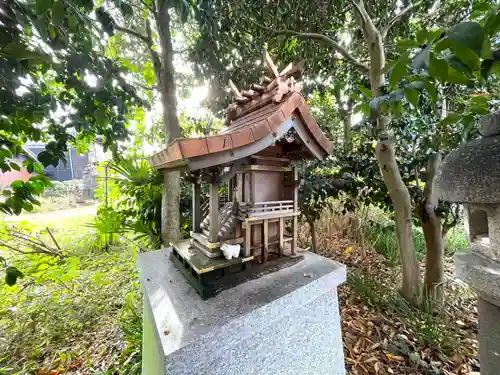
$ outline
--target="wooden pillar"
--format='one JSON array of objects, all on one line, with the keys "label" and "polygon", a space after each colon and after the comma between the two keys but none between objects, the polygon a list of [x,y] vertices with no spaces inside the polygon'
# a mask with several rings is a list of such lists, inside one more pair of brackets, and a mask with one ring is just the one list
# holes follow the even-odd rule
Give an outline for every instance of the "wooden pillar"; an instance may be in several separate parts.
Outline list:
[{"label": "wooden pillar", "polygon": [[[298,169],[294,166],[292,170],[293,176],[294,185],[293,196],[293,201],[294,213],[298,213],[298,196],[299,188]],[[293,216],[292,229],[293,241],[292,239],[291,249],[292,255],[295,255],[297,247],[298,231],[298,215]]]},{"label": "wooden pillar", "polygon": [[234,179],[230,178],[227,183],[228,197],[228,202],[232,202],[233,200],[233,180]]},{"label": "wooden pillar", "polygon": [[279,222],[279,256],[282,256],[284,253],[284,218],[282,217],[280,217]]},{"label": "wooden pillar", "polygon": [[247,172],[247,176],[249,183],[248,181],[249,187],[249,196],[247,199],[248,201],[253,203],[254,201],[254,178],[253,173],[254,172],[251,171]]},{"label": "wooden pillar", "polygon": [[209,213],[210,221],[209,238],[209,242],[213,243],[218,242],[218,237],[219,225],[218,221],[219,211],[219,202],[218,183],[213,181],[210,185],[209,198]]},{"label": "wooden pillar", "polygon": [[244,255],[245,257],[249,257],[251,254],[251,223],[249,222],[247,222],[245,226],[244,233],[245,238]]},{"label": "wooden pillar", "polygon": [[197,181],[192,184],[192,212],[193,232],[197,233],[201,233],[201,223],[203,219],[201,211],[201,188],[200,183]]},{"label": "wooden pillar", "polygon": [[241,173],[237,173],[236,178],[236,200],[239,202],[243,202],[243,191],[244,187],[243,180],[243,174]]},{"label": "wooden pillar", "polygon": [[268,224],[268,220],[264,218],[263,225],[263,240],[262,253],[261,255],[262,259],[262,263],[263,263],[267,262],[268,258],[268,247],[269,237]]}]

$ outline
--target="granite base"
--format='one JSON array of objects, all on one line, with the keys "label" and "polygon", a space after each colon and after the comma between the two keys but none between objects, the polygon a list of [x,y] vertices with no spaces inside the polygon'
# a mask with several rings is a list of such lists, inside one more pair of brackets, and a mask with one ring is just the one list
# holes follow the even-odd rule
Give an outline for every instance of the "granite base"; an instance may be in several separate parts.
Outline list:
[{"label": "granite base", "polygon": [[179,375],[183,374],[240,375],[253,374],[286,375],[330,375],[345,374],[338,301],[335,288],[345,280],[346,273],[344,265],[311,253],[304,253],[304,259],[294,265],[263,276],[222,292],[214,298],[203,301],[169,259],[170,249],[165,249],[142,254],[138,258],[138,266],[144,290],[144,312],[143,375]]}]

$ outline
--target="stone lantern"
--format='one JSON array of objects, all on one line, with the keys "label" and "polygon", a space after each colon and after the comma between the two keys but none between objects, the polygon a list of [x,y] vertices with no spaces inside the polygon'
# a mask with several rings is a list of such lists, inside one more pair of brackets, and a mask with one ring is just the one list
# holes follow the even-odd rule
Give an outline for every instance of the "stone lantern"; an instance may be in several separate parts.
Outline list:
[{"label": "stone lantern", "polygon": [[500,111],[482,118],[482,138],[467,143],[450,153],[444,160],[436,180],[437,194],[444,200],[463,203],[466,214],[466,227],[468,227],[469,245],[467,250],[456,255],[455,261],[458,277],[469,284],[478,294],[480,360],[482,375],[498,374],[500,367]]}]

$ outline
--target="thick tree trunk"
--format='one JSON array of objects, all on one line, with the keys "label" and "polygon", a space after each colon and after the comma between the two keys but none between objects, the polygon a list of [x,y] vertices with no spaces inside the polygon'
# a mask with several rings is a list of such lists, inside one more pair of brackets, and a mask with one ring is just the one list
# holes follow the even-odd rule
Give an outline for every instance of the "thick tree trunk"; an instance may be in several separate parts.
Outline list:
[{"label": "thick tree trunk", "polygon": [[435,210],[438,203],[438,200],[434,192],[434,178],[441,159],[439,154],[430,156],[426,173],[426,184],[424,190],[422,203],[419,208],[419,220],[423,230],[426,246],[426,266],[424,282],[424,294],[438,304],[443,304],[444,260],[444,245],[440,218],[436,214]]},{"label": "thick tree trunk", "polygon": [[[157,6],[156,23],[160,39],[161,47],[161,64],[160,81],[165,141],[166,147],[174,139],[180,137],[180,128],[177,115],[177,104],[176,95],[175,72],[173,62],[174,55],[170,30],[171,19],[170,18],[167,0],[157,0]],[[162,225],[161,232],[164,246],[168,246],[170,242],[180,239],[180,209],[179,205],[181,189],[180,184],[180,172],[167,172],[164,177],[164,187],[162,199]]]},{"label": "thick tree trunk", "polygon": [[401,293],[406,299],[414,303],[418,303],[420,280],[420,270],[413,243],[412,225],[412,212],[410,195],[406,186],[402,180],[394,154],[394,148],[392,142],[388,140],[381,140],[377,143],[376,150],[376,155],[384,181],[388,189],[394,208],[397,240],[401,258],[403,277],[403,283]]}]

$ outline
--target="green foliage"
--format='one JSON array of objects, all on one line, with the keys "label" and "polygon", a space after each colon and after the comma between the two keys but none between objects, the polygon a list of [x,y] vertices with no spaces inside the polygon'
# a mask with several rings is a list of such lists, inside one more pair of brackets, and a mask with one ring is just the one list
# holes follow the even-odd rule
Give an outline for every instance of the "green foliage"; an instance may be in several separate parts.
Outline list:
[{"label": "green foliage", "polygon": [[[161,247],[161,207],[163,180],[161,174],[154,170],[144,158],[133,156],[125,158],[119,158],[107,164],[107,179],[105,170],[101,170],[101,176],[97,194],[100,205],[97,217],[92,225],[99,233],[103,234],[104,241],[114,234],[120,234],[132,233],[132,240],[139,241],[141,247],[157,249]],[[180,206],[182,235],[185,237],[189,236],[191,217],[191,186],[183,175],[181,179],[181,195]]]},{"label": "green foliage", "polygon": [[[126,243],[120,243],[109,251],[95,254],[88,245],[87,239],[94,235],[93,231],[83,225],[90,218],[83,216],[61,221],[60,215],[55,215],[55,228],[50,220],[45,220],[44,224],[49,224],[66,257],[61,259],[43,254],[22,254],[2,248],[2,255],[23,270],[24,278],[11,287],[0,286],[0,329],[2,336],[0,343],[0,373],[29,374],[42,369],[46,374],[51,370],[87,372],[96,367],[114,374],[139,374],[141,357],[140,340],[141,325],[139,283],[136,275],[134,250]],[[49,234],[40,232],[36,225],[25,223],[23,227],[37,232],[42,239]],[[2,231],[0,238],[3,242],[7,239]],[[104,352],[108,354],[104,357],[100,354]]]},{"label": "green foliage", "polygon": [[143,102],[136,95],[134,89],[123,77],[127,70],[100,54],[99,45],[102,33],[90,14],[93,10],[93,0],[82,0],[73,5],[63,1],[38,0],[25,2],[9,1],[0,4],[0,74],[2,81],[0,88],[1,115],[0,120],[0,169],[4,172],[18,169],[18,165],[12,162],[13,157],[24,154],[23,145],[28,141],[46,142],[45,150],[38,155],[38,160],[28,160],[23,164],[33,174],[27,182],[17,181],[12,184],[10,193],[5,201],[0,202],[0,212],[19,215],[23,209],[29,211],[38,203],[37,197],[51,182],[41,174],[41,166],[56,165],[61,161],[66,162],[65,153],[68,149],[68,143],[74,143],[83,148],[97,136],[101,137],[106,147],[116,151],[116,142],[127,138],[127,115]]},{"label": "green foliage", "polygon": [[[417,40],[422,39],[422,46],[412,59],[408,59],[408,53],[402,53],[394,62],[388,85],[390,90],[399,89],[372,99],[370,103],[372,119],[380,113],[388,113],[393,106],[384,106],[383,104],[401,101],[405,97],[415,108],[420,109],[418,101],[419,91],[425,88],[434,103],[437,101],[437,93],[447,89],[451,85],[463,85],[480,90],[491,85],[492,81],[498,79],[500,72],[500,48],[498,36],[500,29],[499,5],[492,4],[477,8],[473,11],[473,20],[466,20],[453,25],[446,30],[441,29],[419,30],[416,34]],[[459,117],[465,121],[470,122],[470,113],[478,115],[488,111],[488,103],[484,102],[482,106],[470,106],[468,110]]]},{"label": "green foliage", "polygon": [[97,217],[92,225],[107,238],[119,233],[134,232],[134,240],[143,240],[146,245],[158,248],[160,244],[162,184],[161,177],[155,170],[150,167],[147,161],[142,158],[132,156],[128,158],[119,158],[105,165],[101,173],[100,183],[97,193],[100,205]]}]

